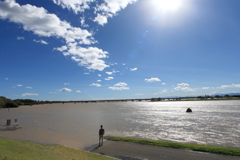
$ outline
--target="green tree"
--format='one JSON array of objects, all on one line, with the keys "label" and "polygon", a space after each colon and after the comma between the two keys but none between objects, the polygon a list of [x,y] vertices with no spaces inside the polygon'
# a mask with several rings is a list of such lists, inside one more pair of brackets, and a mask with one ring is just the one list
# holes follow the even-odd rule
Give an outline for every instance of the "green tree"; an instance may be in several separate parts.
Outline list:
[{"label": "green tree", "polygon": [[9,99],[5,97],[1,96],[0,99],[0,108],[11,108],[18,107],[18,104],[10,99]]}]

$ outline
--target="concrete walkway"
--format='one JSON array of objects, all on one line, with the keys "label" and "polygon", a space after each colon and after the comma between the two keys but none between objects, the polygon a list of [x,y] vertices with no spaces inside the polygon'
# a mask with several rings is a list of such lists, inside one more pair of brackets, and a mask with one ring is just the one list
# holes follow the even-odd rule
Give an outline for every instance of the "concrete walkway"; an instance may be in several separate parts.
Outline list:
[{"label": "concrete walkway", "polygon": [[89,150],[93,152],[101,154],[124,160],[240,160],[240,157],[234,156],[230,156],[218,155],[201,152],[189,151],[191,150],[176,149],[161,147],[146,145],[142,145],[133,143],[125,142],[108,141],[103,144],[103,146],[94,146]]}]

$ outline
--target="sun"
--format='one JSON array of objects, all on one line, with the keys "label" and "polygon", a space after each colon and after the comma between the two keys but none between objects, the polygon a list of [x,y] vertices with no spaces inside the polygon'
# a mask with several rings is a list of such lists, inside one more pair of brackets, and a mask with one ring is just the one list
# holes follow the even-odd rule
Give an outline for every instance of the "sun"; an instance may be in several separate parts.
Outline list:
[{"label": "sun", "polygon": [[173,11],[175,11],[179,9],[182,5],[181,0],[153,0],[153,2],[154,6],[155,6],[159,9],[164,12]]}]

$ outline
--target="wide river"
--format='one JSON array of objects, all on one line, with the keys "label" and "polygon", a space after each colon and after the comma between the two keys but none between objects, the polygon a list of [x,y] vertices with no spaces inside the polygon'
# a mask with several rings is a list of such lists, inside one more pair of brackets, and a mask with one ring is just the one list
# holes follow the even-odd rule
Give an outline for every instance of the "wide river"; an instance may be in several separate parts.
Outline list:
[{"label": "wide river", "polygon": [[[148,139],[190,143],[205,144],[232,147],[240,147],[240,101],[184,101],[182,102],[143,102],[91,103],[50,104],[29,106],[24,106],[14,109],[0,109],[0,137],[30,141],[43,144],[60,144],[71,147],[82,149],[98,143],[98,130],[102,124],[105,130],[105,135],[114,136],[132,137]],[[22,128],[15,131],[2,131],[6,127],[6,119],[12,119],[12,125],[15,125],[14,119],[19,119],[16,123]],[[194,113],[186,113],[186,108],[191,108]]]}]

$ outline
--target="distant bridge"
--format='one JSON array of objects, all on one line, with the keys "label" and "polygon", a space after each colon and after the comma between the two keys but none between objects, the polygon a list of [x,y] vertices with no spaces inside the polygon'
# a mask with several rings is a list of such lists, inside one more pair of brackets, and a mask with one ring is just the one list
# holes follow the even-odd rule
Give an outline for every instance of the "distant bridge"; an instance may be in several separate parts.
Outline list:
[{"label": "distant bridge", "polygon": [[[157,98],[147,98],[143,99],[119,99],[103,100],[90,100],[74,101],[51,101],[37,102],[33,104],[48,104],[63,103],[61,104],[70,103],[97,103],[112,102],[134,102],[149,101],[153,100],[154,101],[158,101],[155,99],[159,99]],[[181,98],[160,98],[162,99],[158,102],[165,101],[181,101]]]},{"label": "distant bridge", "polygon": [[114,99],[110,100],[91,100],[75,101],[53,101],[37,102],[33,104],[48,104],[63,103],[61,104],[70,103],[98,103],[103,102],[101,103],[106,102],[134,102],[147,101],[151,101],[151,99],[149,98],[145,99],[118,99],[112,100]]}]

